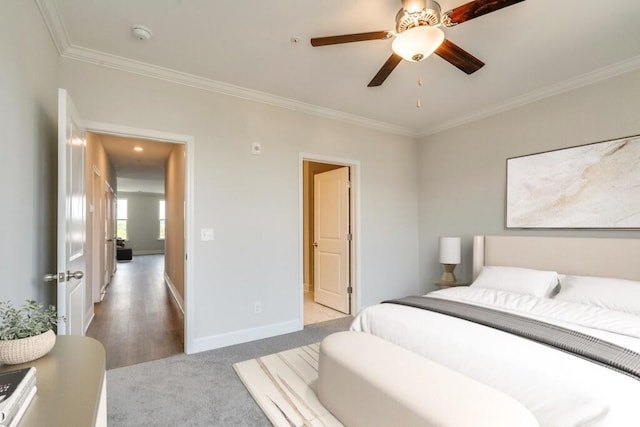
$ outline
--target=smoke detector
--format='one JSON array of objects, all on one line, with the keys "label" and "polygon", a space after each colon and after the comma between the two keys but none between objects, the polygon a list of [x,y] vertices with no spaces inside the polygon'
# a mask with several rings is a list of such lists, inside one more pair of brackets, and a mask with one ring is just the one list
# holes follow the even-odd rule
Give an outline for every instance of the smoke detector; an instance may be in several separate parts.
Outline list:
[{"label": "smoke detector", "polygon": [[138,25],[137,25],[132,28],[132,33],[135,38],[142,41],[146,41],[150,39],[152,35],[152,33],[150,29],[144,26]]}]

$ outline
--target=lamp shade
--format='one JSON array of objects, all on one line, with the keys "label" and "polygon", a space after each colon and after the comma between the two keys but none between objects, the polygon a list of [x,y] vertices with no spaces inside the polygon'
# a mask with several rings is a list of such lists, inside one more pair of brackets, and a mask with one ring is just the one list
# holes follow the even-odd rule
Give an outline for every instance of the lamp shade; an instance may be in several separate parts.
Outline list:
[{"label": "lamp shade", "polygon": [[444,33],[438,28],[427,25],[423,25],[411,28],[397,35],[392,44],[392,51],[407,61],[417,62],[429,56],[441,45],[444,40]]},{"label": "lamp shade", "polygon": [[439,242],[440,250],[439,259],[441,264],[459,264],[461,260],[461,237],[441,237]]}]

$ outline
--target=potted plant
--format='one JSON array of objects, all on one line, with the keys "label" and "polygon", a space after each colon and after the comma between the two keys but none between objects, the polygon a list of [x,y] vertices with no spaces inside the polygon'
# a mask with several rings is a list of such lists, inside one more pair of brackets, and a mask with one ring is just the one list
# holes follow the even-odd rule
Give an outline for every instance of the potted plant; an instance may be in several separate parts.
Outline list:
[{"label": "potted plant", "polygon": [[49,352],[55,343],[56,336],[53,330],[57,323],[57,314],[54,306],[45,307],[41,304],[32,300],[27,300],[25,304],[20,307],[14,307],[10,301],[0,302],[0,363],[9,364],[25,363],[40,358]]}]

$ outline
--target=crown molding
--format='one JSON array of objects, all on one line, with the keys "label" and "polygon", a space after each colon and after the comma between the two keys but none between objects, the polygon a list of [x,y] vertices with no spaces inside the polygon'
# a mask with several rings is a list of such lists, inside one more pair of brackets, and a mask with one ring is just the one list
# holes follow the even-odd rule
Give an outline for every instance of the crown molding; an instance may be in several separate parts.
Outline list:
[{"label": "crown molding", "polygon": [[61,55],[62,57],[157,79],[199,89],[283,108],[312,115],[353,124],[382,131],[414,138],[418,136],[414,131],[401,127],[351,114],[290,99],[210,79],[175,70],[73,45],[69,45]]},{"label": "crown molding", "polygon": [[38,7],[56,48],[61,56],[71,44],[68,34],[60,16],[59,12],[55,3],[53,0],[34,0]]},{"label": "crown molding", "polygon": [[50,0],[35,0],[56,47],[61,57],[149,77],[199,89],[300,112],[395,134],[417,138],[418,134],[413,130],[351,114],[290,99],[186,73],[94,50],[76,46],[71,43],[65,27],[54,1]]},{"label": "crown molding", "polygon": [[347,123],[394,134],[416,138],[424,137],[479,120],[547,98],[629,72],[640,69],[640,55],[600,69],[528,93],[477,111],[467,115],[443,122],[434,127],[425,128],[419,131],[375,120],[250,89],[122,57],[73,45],[71,42],[54,0],[35,0],[56,47],[61,57],[140,75],[199,89],[304,113],[311,115]]},{"label": "crown molding", "polygon": [[599,82],[620,75],[640,69],[640,56],[636,56],[620,62],[581,75],[540,89],[489,107],[459,118],[447,121],[435,127],[423,129],[419,134],[420,137],[424,137],[495,115],[496,114],[507,111],[550,97]]}]

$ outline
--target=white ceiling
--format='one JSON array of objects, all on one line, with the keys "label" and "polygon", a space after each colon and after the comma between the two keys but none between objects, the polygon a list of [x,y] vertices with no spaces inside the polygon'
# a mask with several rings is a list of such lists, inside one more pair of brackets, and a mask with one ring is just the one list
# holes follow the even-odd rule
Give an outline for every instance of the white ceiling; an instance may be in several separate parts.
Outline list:
[{"label": "white ceiling", "polygon": [[[640,68],[640,0],[528,0],[451,28],[445,29],[446,37],[485,62],[485,67],[472,75],[467,75],[435,55],[419,63],[402,62],[380,88],[367,88],[367,84],[391,53],[391,39],[313,48],[308,42],[311,37],[393,29],[395,15],[401,4],[399,0],[83,0],[37,0],[62,56],[151,74],[182,83],[220,92],[410,135],[424,135],[614,75]],[[138,23],[152,29],[153,38],[145,43],[135,39],[129,30]],[[462,4],[467,0],[441,0],[443,12]],[[419,75],[425,80],[422,88],[417,85]],[[421,99],[422,107],[416,108],[416,100]]]},{"label": "white ceiling", "polygon": [[[173,148],[173,144],[141,139],[102,134],[98,134],[109,159],[114,167],[117,179],[117,192],[143,192],[164,194],[165,166],[168,158]],[[133,147],[140,147],[144,151],[135,151]]]}]

